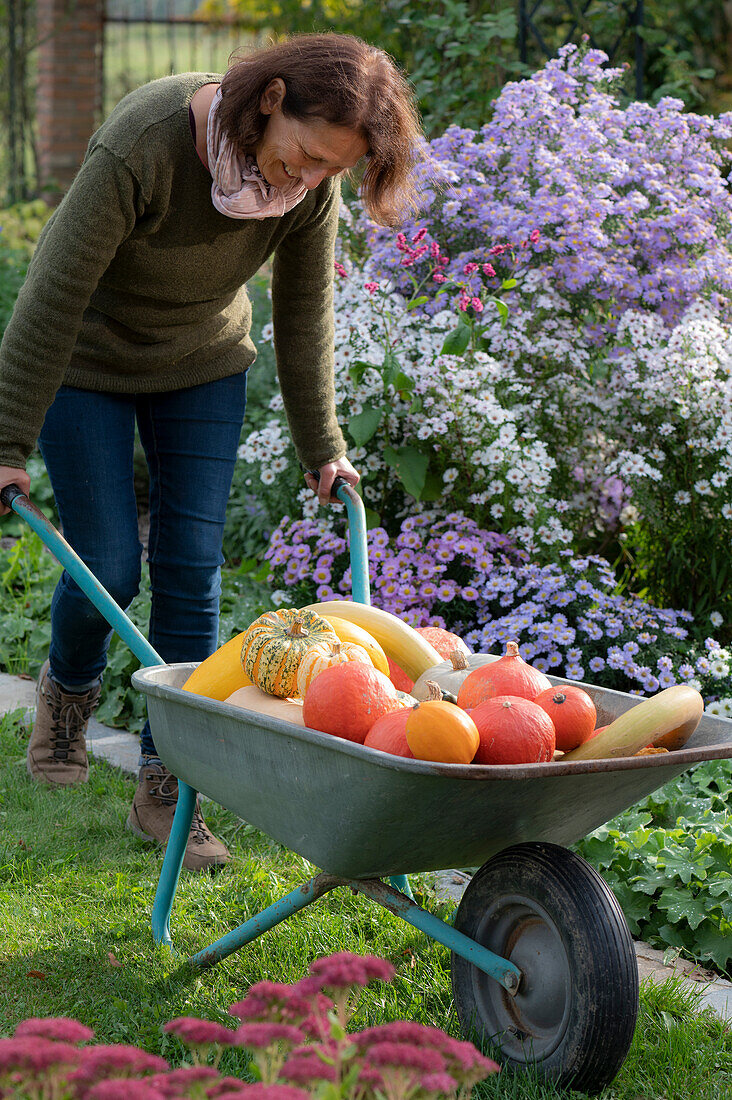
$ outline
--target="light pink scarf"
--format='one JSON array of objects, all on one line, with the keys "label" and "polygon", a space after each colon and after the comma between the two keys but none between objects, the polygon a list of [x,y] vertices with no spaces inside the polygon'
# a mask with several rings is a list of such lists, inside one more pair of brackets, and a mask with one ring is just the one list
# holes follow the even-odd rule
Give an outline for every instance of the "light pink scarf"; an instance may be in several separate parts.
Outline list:
[{"label": "light pink scarf", "polygon": [[308,193],[301,180],[294,180],[284,188],[272,187],[263,177],[253,156],[247,154],[242,160],[227,137],[222,132],[217,119],[217,108],[221,100],[220,87],[215,94],[208,114],[207,129],[207,150],[209,166],[213,179],[211,193],[214,207],[227,217],[243,219],[259,219],[281,216],[298,204]]}]

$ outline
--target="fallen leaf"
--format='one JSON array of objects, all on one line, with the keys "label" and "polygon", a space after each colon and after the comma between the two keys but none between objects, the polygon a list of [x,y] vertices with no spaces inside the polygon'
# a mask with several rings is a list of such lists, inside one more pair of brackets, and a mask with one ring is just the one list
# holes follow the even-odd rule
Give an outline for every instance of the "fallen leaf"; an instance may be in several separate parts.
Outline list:
[{"label": "fallen leaf", "polygon": [[45,981],[47,977],[45,973],[38,970],[29,970],[26,976]]},{"label": "fallen leaf", "polygon": [[116,957],[113,952],[109,951],[108,954],[108,958],[110,965],[117,967],[121,967],[123,965]]},{"label": "fallen leaf", "polygon": [[35,679],[30,674],[23,672],[17,674],[19,679],[24,680],[32,681]]}]

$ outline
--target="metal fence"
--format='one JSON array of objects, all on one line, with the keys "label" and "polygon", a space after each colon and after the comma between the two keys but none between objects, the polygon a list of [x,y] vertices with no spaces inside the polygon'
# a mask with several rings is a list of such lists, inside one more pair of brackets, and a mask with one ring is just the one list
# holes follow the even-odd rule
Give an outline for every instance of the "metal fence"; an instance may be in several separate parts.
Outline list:
[{"label": "metal fence", "polygon": [[197,71],[219,73],[225,71],[231,51],[243,46],[258,44],[256,36],[246,22],[235,20],[213,22],[196,16],[197,0],[107,0],[105,16],[103,53],[103,105],[105,115],[123,95],[148,80],[178,72]]}]

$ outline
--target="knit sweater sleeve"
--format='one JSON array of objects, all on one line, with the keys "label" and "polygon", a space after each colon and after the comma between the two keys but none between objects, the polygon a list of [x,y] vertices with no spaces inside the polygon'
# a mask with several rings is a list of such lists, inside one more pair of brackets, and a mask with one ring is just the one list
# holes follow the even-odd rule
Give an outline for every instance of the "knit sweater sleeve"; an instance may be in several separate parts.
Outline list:
[{"label": "knit sweater sleeve", "polygon": [[340,204],[340,189],[337,179],[323,185],[324,195],[304,224],[288,233],[275,252],[272,283],[273,324],[278,376],[288,424],[298,458],[307,469],[316,469],[345,455],[346,444],[337,420],[335,407],[333,293],[334,255]]},{"label": "knit sweater sleeve", "polygon": [[133,230],[141,201],[139,185],[127,167],[103,147],[97,146],[82,165],[69,191],[43,231],[0,347],[0,465],[22,468],[33,449],[47,411],[64,376],[90,298],[118,248]]}]

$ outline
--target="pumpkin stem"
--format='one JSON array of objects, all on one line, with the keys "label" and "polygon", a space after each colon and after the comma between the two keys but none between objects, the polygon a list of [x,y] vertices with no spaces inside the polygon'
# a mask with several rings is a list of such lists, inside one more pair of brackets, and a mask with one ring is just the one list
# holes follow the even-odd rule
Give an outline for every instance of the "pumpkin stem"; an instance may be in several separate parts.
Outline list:
[{"label": "pumpkin stem", "polygon": [[513,641],[506,642],[506,651],[504,656],[509,657],[519,657],[519,647],[517,643]]},{"label": "pumpkin stem", "polygon": [[558,704],[564,703],[566,700],[566,696],[563,692],[559,691],[552,696],[552,702]]},{"label": "pumpkin stem", "polygon": [[455,649],[450,652],[449,657],[453,667],[453,670],[457,671],[467,669],[469,666],[463,651],[458,649]]},{"label": "pumpkin stem", "polygon": [[428,693],[427,700],[441,700],[443,694],[441,689],[435,681],[428,680],[425,683]]},{"label": "pumpkin stem", "polygon": [[297,617],[293,620],[288,633],[289,636],[295,638],[308,636],[310,632],[305,627],[303,618]]}]

